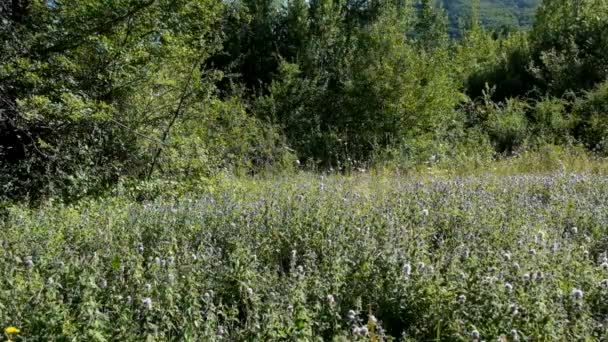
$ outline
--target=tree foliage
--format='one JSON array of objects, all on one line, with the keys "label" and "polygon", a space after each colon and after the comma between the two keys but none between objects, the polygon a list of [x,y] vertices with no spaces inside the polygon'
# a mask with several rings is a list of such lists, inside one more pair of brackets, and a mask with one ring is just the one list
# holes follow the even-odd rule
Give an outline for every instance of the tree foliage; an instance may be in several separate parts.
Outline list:
[{"label": "tree foliage", "polygon": [[[271,168],[290,168],[298,157],[301,165],[346,170],[393,158],[393,164],[410,165],[460,155],[488,155],[488,147],[497,155],[512,155],[542,143],[583,145],[594,151],[603,151],[605,130],[603,100],[605,96],[608,6],[601,0],[543,1],[530,31],[516,29],[529,26],[537,0],[446,2],[430,0],[238,0],[221,2],[209,0],[54,0],[17,0],[1,4],[0,41],[0,176],[3,197],[38,199],[57,194],[69,200],[100,192],[125,179],[134,180],[200,181],[224,171],[255,173]],[[455,25],[454,12],[461,18]]]}]

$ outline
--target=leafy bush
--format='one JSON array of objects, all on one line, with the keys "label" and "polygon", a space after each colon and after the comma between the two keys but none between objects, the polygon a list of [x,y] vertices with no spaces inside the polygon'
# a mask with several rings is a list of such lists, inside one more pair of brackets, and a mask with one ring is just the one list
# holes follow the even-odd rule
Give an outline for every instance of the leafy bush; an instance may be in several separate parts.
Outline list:
[{"label": "leafy bush", "polygon": [[589,92],[575,102],[573,112],[577,121],[575,132],[578,138],[582,140],[590,149],[598,152],[604,155],[608,155],[608,82],[604,82],[598,86],[595,90]]}]

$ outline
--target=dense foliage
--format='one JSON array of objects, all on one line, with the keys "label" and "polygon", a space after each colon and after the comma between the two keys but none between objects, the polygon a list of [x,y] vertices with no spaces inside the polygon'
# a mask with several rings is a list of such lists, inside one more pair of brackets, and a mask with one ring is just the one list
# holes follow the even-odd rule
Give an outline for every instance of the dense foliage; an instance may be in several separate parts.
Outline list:
[{"label": "dense foliage", "polygon": [[[58,195],[67,201],[105,192],[119,183],[153,180],[202,184],[219,172],[256,174],[268,170],[287,170],[296,167],[348,170],[386,165],[401,168],[468,155],[473,160],[515,155],[547,145],[584,146],[591,154],[606,155],[606,102],[608,6],[601,0],[558,0],[542,2],[530,31],[513,31],[510,24],[491,25],[489,12],[517,12],[517,23],[528,27],[535,2],[525,1],[438,2],[433,0],[381,1],[341,0],[241,0],[220,2],[208,0],[150,1],[116,0],[18,0],[2,3],[0,26],[0,176],[1,198],[39,200]],[[462,18],[462,25],[454,26],[454,13]]]},{"label": "dense foliage", "polygon": [[8,208],[0,230],[0,323],[17,327],[23,340],[161,340],[165,341],[386,340],[522,341],[527,340],[601,340],[607,337],[608,262],[605,232],[608,221],[608,182],[604,176],[569,176],[549,177],[534,176],[431,179],[416,182],[395,178],[291,177],[246,185],[231,181],[202,196],[176,202],[163,200],[140,204],[118,198],[82,203],[74,206],[52,205],[40,209]]}]

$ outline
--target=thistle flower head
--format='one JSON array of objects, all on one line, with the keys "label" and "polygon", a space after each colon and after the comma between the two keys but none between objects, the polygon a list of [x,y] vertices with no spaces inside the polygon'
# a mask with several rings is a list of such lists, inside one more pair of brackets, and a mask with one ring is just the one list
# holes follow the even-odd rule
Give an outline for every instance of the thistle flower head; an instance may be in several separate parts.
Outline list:
[{"label": "thistle flower head", "polygon": [[571,293],[574,300],[581,300],[583,297],[583,291],[581,289],[575,288],[574,288]]}]

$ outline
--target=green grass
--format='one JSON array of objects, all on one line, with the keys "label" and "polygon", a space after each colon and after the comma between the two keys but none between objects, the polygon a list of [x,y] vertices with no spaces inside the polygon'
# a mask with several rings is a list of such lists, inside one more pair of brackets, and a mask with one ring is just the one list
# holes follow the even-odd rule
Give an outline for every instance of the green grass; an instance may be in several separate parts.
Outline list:
[{"label": "green grass", "polygon": [[565,174],[561,175],[397,176],[361,174],[348,177],[303,174],[246,181],[228,178],[201,194],[137,203],[123,196],[81,202],[75,205],[50,204],[34,209],[14,205],[6,209],[0,233],[0,324],[21,328],[16,340],[189,340],[193,341],[234,340],[470,340],[477,331],[482,339],[577,340],[607,338],[605,323],[608,309],[608,263],[604,263],[608,222],[608,178],[601,175]]}]

